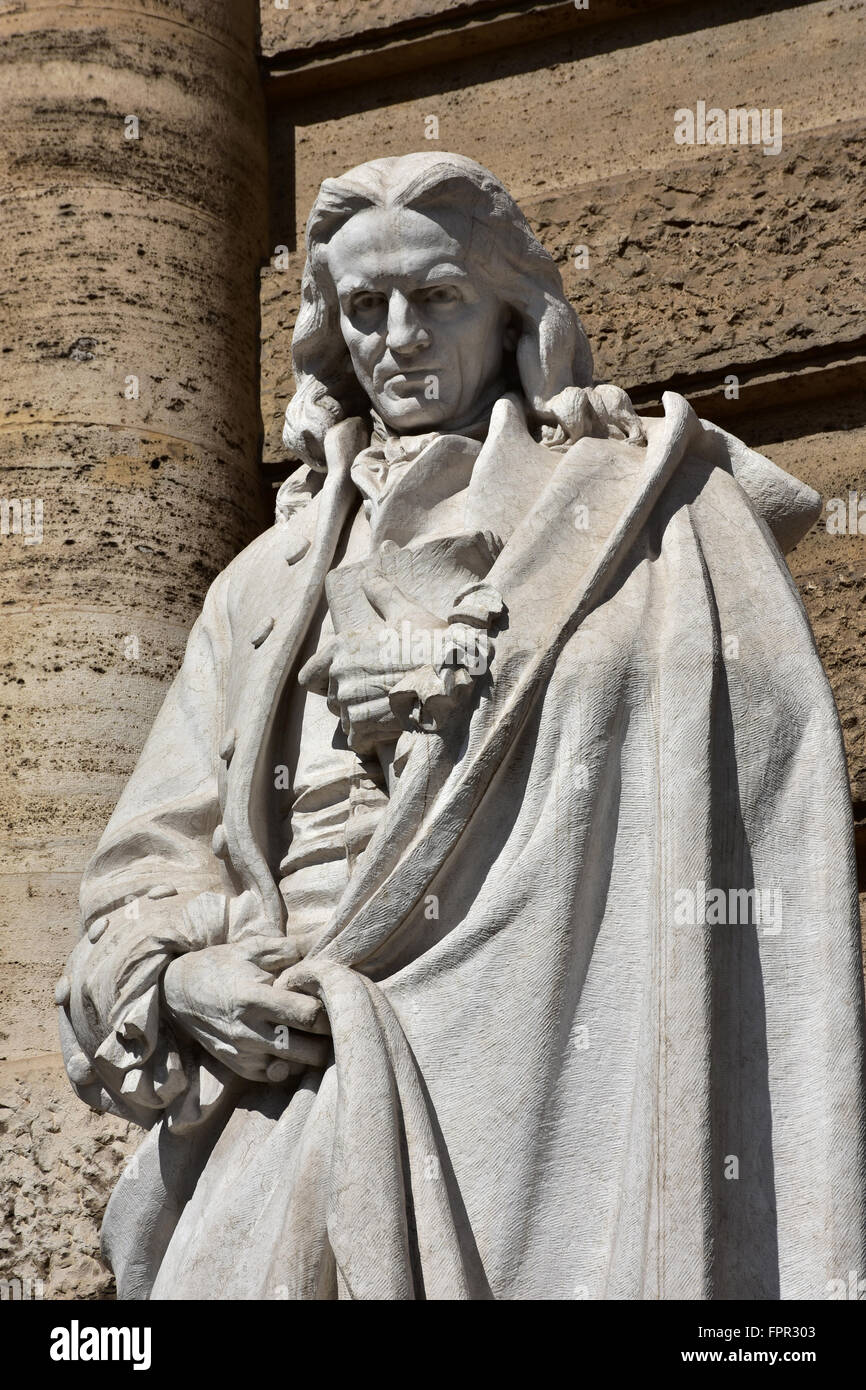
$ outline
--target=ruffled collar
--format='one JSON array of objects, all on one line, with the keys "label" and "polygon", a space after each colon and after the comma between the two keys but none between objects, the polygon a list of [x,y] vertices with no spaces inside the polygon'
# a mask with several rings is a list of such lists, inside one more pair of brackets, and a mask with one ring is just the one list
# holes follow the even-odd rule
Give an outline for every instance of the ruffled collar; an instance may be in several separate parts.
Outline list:
[{"label": "ruffled collar", "polygon": [[494,402],[492,400],[467,427],[454,431],[444,431],[434,430],[418,434],[400,434],[387,425],[378,412],[371,406],[372,434],[370,444],[364,452],[369,463],[378,457],[388,466],[415,458],[432,442],[444,433],[483,441],[486,437]]},{"label": "ruffled collar", "polygon": [[370,445],[356,457],[351,468],[352,480],[364,499],[364,511],[371,520],[396,481],[432,443],[441,438],[482,441],[486,439],[493,407],[492,401],[466,428],[458,431],[430,431],[418,434],[400,435],[389,427],[375,410],[371,408],[372,434]]}]

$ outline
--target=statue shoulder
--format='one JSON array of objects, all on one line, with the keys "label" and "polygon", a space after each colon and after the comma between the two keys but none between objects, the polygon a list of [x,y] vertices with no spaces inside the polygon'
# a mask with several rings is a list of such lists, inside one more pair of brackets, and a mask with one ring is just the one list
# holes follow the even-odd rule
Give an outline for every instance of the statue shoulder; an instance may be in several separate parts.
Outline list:
[{"label": "statue shoulder", "polygon": [[324,475],[302,465],[281,484],[275,499],[275,518],[273,524],[253,539],[214,580],[214,585],[229,591],[243,583],[251,571],[258,570],[272,559],[279,560],[281,567],[287,561],[290,565],[306,551],[313,536],[318,508],[316,504],[321,490]]},{"label": "statue shoulder", "polygon": [[316,533],[322,476],[303,467],[298,474],[313,474],[310,478],[294,476],[278,490],[275,522],[256,537],[215,577],[205,600],[203,615],[209,626],[227,624],[227,631],[236,631],[239,622],[244,628],[244,615],[249,611],[257,611],[268,596],[279,595],[281,601],[290,605],[298,600],[298,591],[305,574],[304,558],[309,554]]}]

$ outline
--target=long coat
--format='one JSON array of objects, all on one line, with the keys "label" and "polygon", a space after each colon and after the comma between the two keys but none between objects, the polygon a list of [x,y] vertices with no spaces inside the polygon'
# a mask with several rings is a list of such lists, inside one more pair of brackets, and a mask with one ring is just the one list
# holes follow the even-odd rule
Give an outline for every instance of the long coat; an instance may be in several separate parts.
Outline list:
[{"label": "long coat", "polygon": [[[176,680],[82,884],[83,934],[61,989],[61,1034],[70,1077],[84,1099],[150,1127],[111,1199],[102,1234],[124,1298],[821,1298],[864,1261],[863,1008],[851,818],[839,721],[800,599],[781,555],[816,518],[818,496],[668,394],[665,420],[647,420],[648,447],[586,437],[560,455],[533,442],[514,398],[497,404],[486,442],[469,467],[463,519],[506,540],[491,575],[507,606],[492,665],[465,717],[440,735],[418,737],[376,833],[293,981],[324,1000],[333,1036],[334,1062],[280,1087],[244,1083],[173,1030],[160,1007],[160,974],[176,953],[286,927],[277,881],[283,806],[272,773],[302,645],[359,499],[345,469],[316,482],[213,583]],[[421,454],[413,469],[418,487],[437,475]]]}]

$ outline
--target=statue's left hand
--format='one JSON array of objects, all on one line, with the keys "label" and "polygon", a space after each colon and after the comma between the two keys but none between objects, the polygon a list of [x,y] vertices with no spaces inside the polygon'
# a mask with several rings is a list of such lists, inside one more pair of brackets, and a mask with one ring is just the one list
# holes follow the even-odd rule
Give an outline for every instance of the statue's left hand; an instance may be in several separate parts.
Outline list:
[{"label": "statue's left hand", "polygon": [[303,685],[327,696],[329,709],[339,717],[350,748],[361,755],[374,752],[378,744],[397,741],[403,729],[390,704],[389,693],[417,663],[403,663],[398,655],[394,631],[383,627],[363,632],[349,632],[335,637],[302,669],[299,678]]},{"label": "statue's left hand", "polygon": [[[169,965],[163,977],[164,1000],[171,1016],[184,1032],[240,1076],[253,1081],[280,1080],[308,1066],[326,1066],[330,1052],[328,1020],[320,1000],[275,986],[273,974],[296,961],[297,953],[284,939],[275,938],[272,942],[224,944],[180,955]],[[267,964],[271,973],[254,963],[257,958]]]},{"label": "statue's left hand", "polygon": [[380,743],[396,742],[404,728],[391,706],[390,693],[410,673],[420,670],[418,653],[431,646],[433,634],[447,629],[448,623],[411,600],[393,582],[373,575],[364,580],[364,590],[373,608],[383,618],[382,626],[336,634],[300,671],[298,681],[306,687],[327,696],[329,707],[340,719],[350,747],[359,754],[371,754]]}]

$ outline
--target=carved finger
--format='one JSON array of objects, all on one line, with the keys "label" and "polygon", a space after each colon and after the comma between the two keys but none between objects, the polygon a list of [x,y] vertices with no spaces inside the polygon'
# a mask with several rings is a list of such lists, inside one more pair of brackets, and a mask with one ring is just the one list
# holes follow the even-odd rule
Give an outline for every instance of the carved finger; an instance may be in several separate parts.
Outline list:
[{"label": "carved finger", "polygon": [[305,1068],[303,1064],[290,1062],[281,1058],[277,1058],[268,1063],[265,1069],[265,1074],[267,1081],[276,1084],[282,1083],[292,1075],[297,1075],[303,1072]]},{"label": "carved finger", "polygon": [[378,744],[397,739],[402,731],[401,725],[395,716],[387,697],[364,704],[351,707],[347,712],[345,722],[341,720],[348,739],[349,748],[356,753],[372,753]]},{"label": "carved finger", "polygon": [[243,1011],[243,1021],[248,1027],[256,1029],[260,1036],[267,1036],[267,1027],[271,1025],[304,1030],[312,1033],[329,1034],[327,1015],[321,1002],[311,996],[284,989],[268,986],[250,993]]},{"label": "carved finger", "polygon": [[338,686],[339,703],[351,708],[367,702],[386,700],[390,691],[397,682],[403,678],[404,672],[390,672],[387,676],[378,674],[372,675],[354,670],[341,677]]},{"label": "carved finger", "polygon": [[187,1030],[194,1040],[210,1055],[230,1068],[236,1074],[251,1081],[265,1081],[266,1068],[273,1051],[268,1051],[268,1041],[254,1033],[247,1034],[236,1023],[228,1036],[199,1022],[190,1025]]},{"label": "carved finger", "polygon": [[332,638],[302,667],[298,675],[299,684],[317,694],[327,695],[331,666],[338,647],[338,638]]},{"label": "carved finger", "polygon": [[238,1055],[249,1069],[254,1070],[257,1064],[260,1075],[264,1075],[271,1065],[270,1059],[274,1058],[294,1064],[321,1067],[327,1064],[330,1057],[331,1041],[328,1035],[315,1034],[304,1029],[289,1026],[279,1018],[262,1017],[256,1029],[251,1027],[238,1035]]},{"label": "carved finger", "polygon": [[274,1045],[274,1053],[278,1060],[321,1068],[327,1065],[331,1054],[331,1046],[330,1039],[316,1037],[298,1030],[286,1029],[287,1037],[284,1041],[278,1035]]},{"label": "carved finger", "polygon": [[257,967],[272,974],[276,974],[294,964],[301,958],[299,950],[295,944],[282,937],[258,936],[235,943],[235,948]]},{"label": "carved finger", "polygon": [[245,1055],[224,1053],[215,1055],[237,1075],[248,1081],[263,1083],[267,1080],[267,1063],[265,1055],[260,1058],[252,1058]]}]

